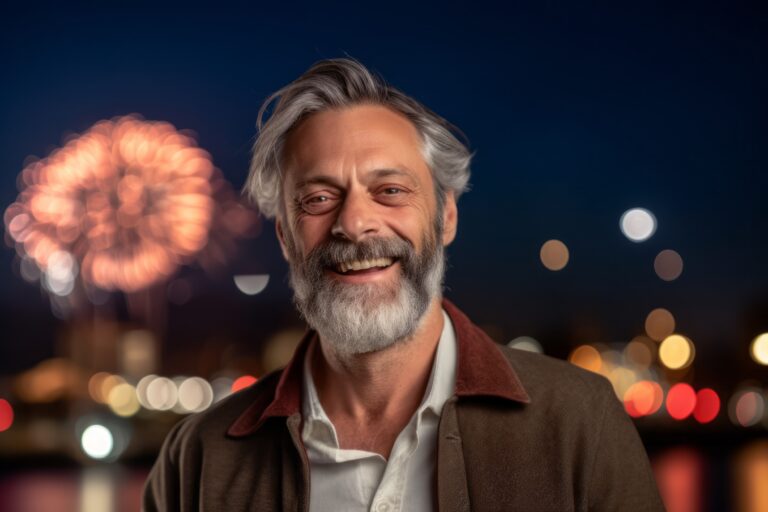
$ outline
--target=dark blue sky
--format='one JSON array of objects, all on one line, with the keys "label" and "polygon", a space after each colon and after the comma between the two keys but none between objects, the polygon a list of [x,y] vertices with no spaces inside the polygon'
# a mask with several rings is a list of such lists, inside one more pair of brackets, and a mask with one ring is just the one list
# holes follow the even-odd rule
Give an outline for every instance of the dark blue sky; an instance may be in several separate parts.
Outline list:
[{"label": "dark blue sky", "polygon": [[[645,315],[654,307],[667,307],[677,316],[679,329],[704,344],[712,358],[731,349],[743,350],[756,329],[768,330],[768,209],[766,205],[768,113],[766,106],[768,9],[755,3],[667,5],[592,3],[588,7],[554,2],[511,3],[502,8],[480,3],[352,3],[343,8],[320,3],[308,8],[296,4],[198,7],[121,6],[96,1],[89,6],[0,8],[0,205],[4,209],[17,197],[16,177],[28,155],[45,156],[69,132],[81,132],[100,119],[134,112],[193,131],[236,189],[244,182],[257,111],[264,98],[321,58],[352,55],[463,129],[475,152],[471,192],[461,199],[459,236],[449,252],[448,294],[479,323],[496,325],[503,339],[525,334],[537,336],[556,353],[577,342],[624,341],[641,332]],[[31,337],[23,366],[51,350],[55,325],[44,297],[12,272],[13,250],[7,247],[0,258],[0,322],[3,357],[21,357],[13,339]],[[276,301],[289,307],[284,265],[269,225],[262,236],[246,243],[232,271],[264,270],[276,276],[265,296],[250,304],[239,294],[227,299],[247,311]],[[640,205],[656,213],[660,228],[649,242],[634,245],[622,236],[617,225],[622,211]],[[571,250],[571,263],[558,274],[545,270],[537,258],[541,244],[552,237],[563,240]],[[653,272],[653,257],[666,247],[677,250],[686,262],[682,277],[670,284],[659,280]],[[226,294],[211,281],[211,294]]]}]

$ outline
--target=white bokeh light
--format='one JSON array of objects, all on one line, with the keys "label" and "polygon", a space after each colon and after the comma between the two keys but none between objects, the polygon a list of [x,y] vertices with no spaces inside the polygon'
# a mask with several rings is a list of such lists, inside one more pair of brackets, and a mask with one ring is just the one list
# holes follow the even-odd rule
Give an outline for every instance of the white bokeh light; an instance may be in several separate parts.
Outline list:
[{"label": "white bokeh light", "polygon": [[207,381],[199,377],[190,377],[181,382],[178,388],[178,397],[179,405],[185,410],[191,412],[198,412],[207,409],[213,401],[214,396],[212,387]]},{"label": "white bokeh light", "polygon": [[84,452],[90,457],[94,459],[104,459],[110,455],[114,446],[114,439],[112,433],[105,426],[98,424],[94,424],[85,429],[81,437],[81,445]]},{"label": "white bokeh light", "polygon": [[234,282],[237,288],[243,293],[249,295],[255,295],[263,291],[269,283],[269,274],[256,274],[254,275],[237,275],[233,277]]},{"label": "white bokeh light", "polygon": [[620,227],[623,234],[632,241],[637,242],[641,242],[649,239],[656,232],[657,222],[655,216],[649,210],[642,208],[633,208],[628,210],[621,216],[620,223]]},{"label": "white bokeh light", "polygon": [[148,386],[159,376],[152,374],[143,377],[137,384],[136,388],[136,392],[137,398],[141,406],[147,409],[153,409],[152,405],[151,405],[148,400],[147,392]]},{"label": "white bokeh light", "polygon": [[521,336],[512,340],[508,343],[508,347],[520,350],[537,353],[543,353],[543,349],[540,343],[535,339],[529,336]]},{"label": "white bokeh light", "polygon": [[49,257],[47,261],[47,268],[43,274],[43,285],[45,289],[58,296],[64,297],[68,295],[73,291],[76,277],[78,272],[78,265],[71,253],[64,251],[55,251]]},{"label": "white bokeh light", "polygon": [[172,409],[177,404],[178,395],[177,386],[172,380],[165,377],[156,377],[146,386],[146,400],[152,409],[163,411]]}]

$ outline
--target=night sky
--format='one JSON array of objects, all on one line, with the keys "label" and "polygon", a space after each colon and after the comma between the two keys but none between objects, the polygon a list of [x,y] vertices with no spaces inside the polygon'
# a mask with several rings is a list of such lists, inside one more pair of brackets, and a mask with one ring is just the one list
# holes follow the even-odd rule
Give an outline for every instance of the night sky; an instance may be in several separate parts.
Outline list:
[{"label": "night sky", "polygon": [[[502,342],[523,334],[539,338],[547,352],[562,357],[577,343],[626,341],[643,330],[645,315],[658,306],[674,312],[680,330],[696,341],[699,359],[711,373],[746,359],[748,341],[768,328],[768,209],[766,205],[768,148],[768,9],[755,3],[665,5],[594,3],[587,7],[555,2],[516,3],[500,8],[481,3],[381,3],[304,7],[290,2],[234,7],[159,7],[155,4],[113,6],[96,2],[78,7],[0,7],[0,204],[3,210],[18,196],[16,179],[28,155],[45,156],[69,133],[84,131],[99,120],[132,113],[192,130],[231,184],[239,190],[245,181],[258,108],[267,96],[322,58],[353,56],[461,128],[474,151],[472,189],[459,202],[459,234],[450,250],[446,294]],[[194,345],[192,331],[217,333],[241,344],[296,321],[272,224],[266,223],[260,236],[241,243],[239,256],[219,275],[196,274],[196,297],[187,305],[171,309],[170,347]],[[7,246],[0,253],[0,373],[17,372],[55,354],[54,338],[61,327],[39,287],[24,282],[14,268],[15,250]],[[657,233],[640,245],[626,239],[617,226],[622,212],[637,205],[650,209],[658,219]],[[550,272],[539,263],[540,245],[553,237],[567,243],[572,258],[564,271]],[[653,259],[662,248],[678,250],[686,265],[678,280],[666,283],[654,275]],[[267,290],[257,297],[242,296],[232,284],[231,273],[266,272],[273,277]]]}]

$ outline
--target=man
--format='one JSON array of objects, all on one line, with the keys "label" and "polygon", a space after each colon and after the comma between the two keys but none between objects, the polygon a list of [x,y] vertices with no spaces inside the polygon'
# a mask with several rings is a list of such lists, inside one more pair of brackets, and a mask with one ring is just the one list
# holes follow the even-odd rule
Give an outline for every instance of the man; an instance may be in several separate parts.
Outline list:
[{"label": "man", "polygon": [[[288,262],[297,307],[311,328],[288,366],[207,411],[181,421],[168,436],[145,489],[145,510],[459,511],[474,510],[663,510],[641,441],[605,379],[558,360],[498,346],[442,295],[444,249],[456,236],[458,198],[468,184],[470,154],[446,121],[378,78],[353,59],[323,60],[268,99],[259,114],[259,133],[246,190],[266,216],[274,218],[283,253]],[[266,108],[275,102],[270,118],[264,122]]]}]

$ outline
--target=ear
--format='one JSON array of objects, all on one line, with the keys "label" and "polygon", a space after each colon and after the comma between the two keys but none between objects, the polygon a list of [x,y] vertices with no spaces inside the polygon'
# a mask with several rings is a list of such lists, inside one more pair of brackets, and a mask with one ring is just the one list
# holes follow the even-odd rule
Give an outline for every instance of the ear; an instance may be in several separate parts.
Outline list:
[{"label": "ear", "polygon": [[453,191],[447,191],[445,195],[445,199],[443,211],[443,227],[442,240],[444,246],[448,246],[455,238],[457,229],[458,215],[455,195]]},{"label": "ear", "polygon": [[290,261],[288,248],[283,227],[282,220],[279,214],[276,219],[275,225],[277,237],[279,241],[281,247],[282,253],[286,261]]}]

